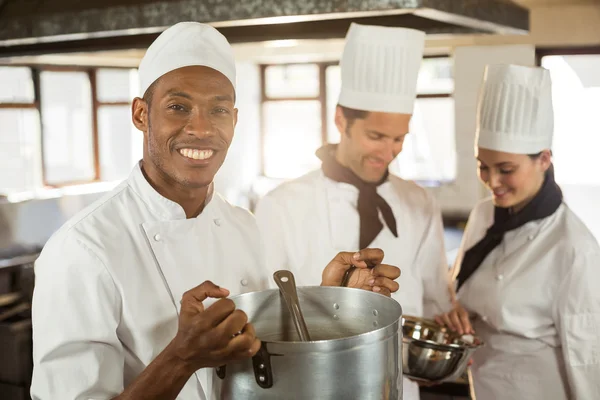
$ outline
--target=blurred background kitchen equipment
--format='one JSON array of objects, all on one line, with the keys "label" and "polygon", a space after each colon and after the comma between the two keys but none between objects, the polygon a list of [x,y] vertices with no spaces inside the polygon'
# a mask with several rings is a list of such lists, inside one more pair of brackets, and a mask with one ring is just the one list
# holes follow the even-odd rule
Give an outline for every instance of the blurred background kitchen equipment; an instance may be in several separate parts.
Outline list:
[{"label": "blurred background kitchen equipment", "polygon": [[238,308],[246,312],[262,342],[262,347],[256,356],[243,362],[229,364],[215,371],[215,383],[220,386],[220,399],[231,399],[327,399],[396,400],[400,398],[402,369],[399,359],[400,344],[399,337],[402,308],[396,301],[380,294],[359,289],[358,288],[320,287],[297,287],[298,296],[312,341],[306,342],[300,341],[288,308],[279,290],[275,289],[245,294],[231,297]]},{"label": "blurred background kitchen equipment", "polygon": [[281,270],[276,272],[272,275],[279,288],[291,315],[298,334],[301,341],[311,341],[310,335],[305,322],[301,309],[298,297],[294,275],[291,271]]},{"label": "blurred background kitchen equipment", "polygon": [[430,320],[412,316],[402,316],[403,348],[402,366],[404,374],[412,379],[433,382],[448,382],[455,381],[465,373],[469,361],[472,355],[483,343],[477,337],[462,336],[447,329]]}]

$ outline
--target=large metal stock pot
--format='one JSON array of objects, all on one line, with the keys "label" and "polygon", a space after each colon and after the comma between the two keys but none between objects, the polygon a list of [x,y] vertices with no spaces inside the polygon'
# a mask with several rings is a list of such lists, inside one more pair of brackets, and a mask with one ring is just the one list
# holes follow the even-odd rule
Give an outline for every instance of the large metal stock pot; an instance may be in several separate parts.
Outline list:
[{"label": "large metal stock pot", "polygon": [[401,399],[401,364],[399,360],[401,306],[394,300],[379,294],[363,290],[340,287],[298,287],[297,291],[300,303],[311,338],[310,342],[300,342],[293,323],[282,297],[277,289],[251,293],[231,297],[238,308],[246,312],[263,344],[256,357],[215,369],[221,399],[259,399],[362,400],[378,399],[393,400]]}]

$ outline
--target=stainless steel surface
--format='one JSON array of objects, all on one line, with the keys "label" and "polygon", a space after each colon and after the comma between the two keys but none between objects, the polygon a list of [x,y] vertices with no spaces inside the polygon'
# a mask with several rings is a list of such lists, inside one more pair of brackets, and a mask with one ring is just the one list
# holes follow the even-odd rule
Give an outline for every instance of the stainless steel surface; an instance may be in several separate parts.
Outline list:
[{"label": "stainless steel surface", "polygon": [[274,272],[273,277],[280,290],[281,293],[290,312],[299,337],[302,342],[311,341],[310,335],[304,319],[298,297],[294,275],[291,271],[283,270]]},{"label": "stainless steel surface", "polygon": [[467,339],[430,320],[411,316],[403,316],[402,320],[403,342],[403,373],[412,379],[439,382],[448,382],[455,381],[464,374],[471,356],[483,343],[476,337],[471,343]]},{"label": "stainless steel surface", "polygon": [[[33,199],[15,203],[5,202],[0,202],[0,268],[32,262],[40,248],[43,247],[52,234],[70,218],[105,194],[104,192],[99,192],[42,199]],[[23,251],[18,251],[19,247]],[[22,256],[26,258],[19,259]]]},{"label": "stainless steel surface", "polygon": [[[221,383],[221,399],[311,399],[328,399],[395,400],[401,398],[401,379],[397,379],[401,373],[399,331],[402,308],[395,300],[376,293],[358,289],[337,287],[298,287],[297,292],[312,339],[309,343],[300,341],[285,303],[277,289],[245,294],[231,298],[238,308],[246,312],[263,344],[264,353],[260,356],[267,363],[257,363],[250,360],[226,365],[223,380],[215,376],[215,381]],[[269,372],[272,377],[272,386],[264,388],[258,384],[269,380]]]}]

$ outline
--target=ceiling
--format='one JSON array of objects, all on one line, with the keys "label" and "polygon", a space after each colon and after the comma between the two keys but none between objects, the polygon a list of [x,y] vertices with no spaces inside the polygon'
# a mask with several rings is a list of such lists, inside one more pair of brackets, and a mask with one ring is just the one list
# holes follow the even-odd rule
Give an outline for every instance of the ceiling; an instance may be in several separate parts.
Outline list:
[{"label": "ceiling", "polygon": [[287,39],[340,39],[344,37],[351,22],[388,26],[404,26],[423,30],[429,35],[474,33],[501,34],[527,34],[529,29],[529,14],[526,9],[506,0],[249,0],[62,0],[46,1],[40,0],[0,0],[0,56],[33,55],[87,51],[100,51],[147,47],[164,28],[180,21],[189,20],[210,23],[222,32],[232,44]]}]

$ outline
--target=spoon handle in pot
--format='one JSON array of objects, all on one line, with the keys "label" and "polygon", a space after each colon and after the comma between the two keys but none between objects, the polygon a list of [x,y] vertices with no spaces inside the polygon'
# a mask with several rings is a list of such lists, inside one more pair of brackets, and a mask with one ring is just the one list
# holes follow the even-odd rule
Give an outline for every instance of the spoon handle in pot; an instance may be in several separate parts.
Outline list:
[{"label": "spoon handle in pot", "polygon": [[348,284],[353,271],[356,269],[356,266],[352,265],[345,273],[340,286],[345,287],[347,287]]},{"label": "spoon handle in pot", "polygon": [[301,341],[311,341],[310,337],[300,306],[297,294],[294,275],[290,271],[284,270],[274,272],[273,276],[277,285],[278,285],[290,312]]}]

